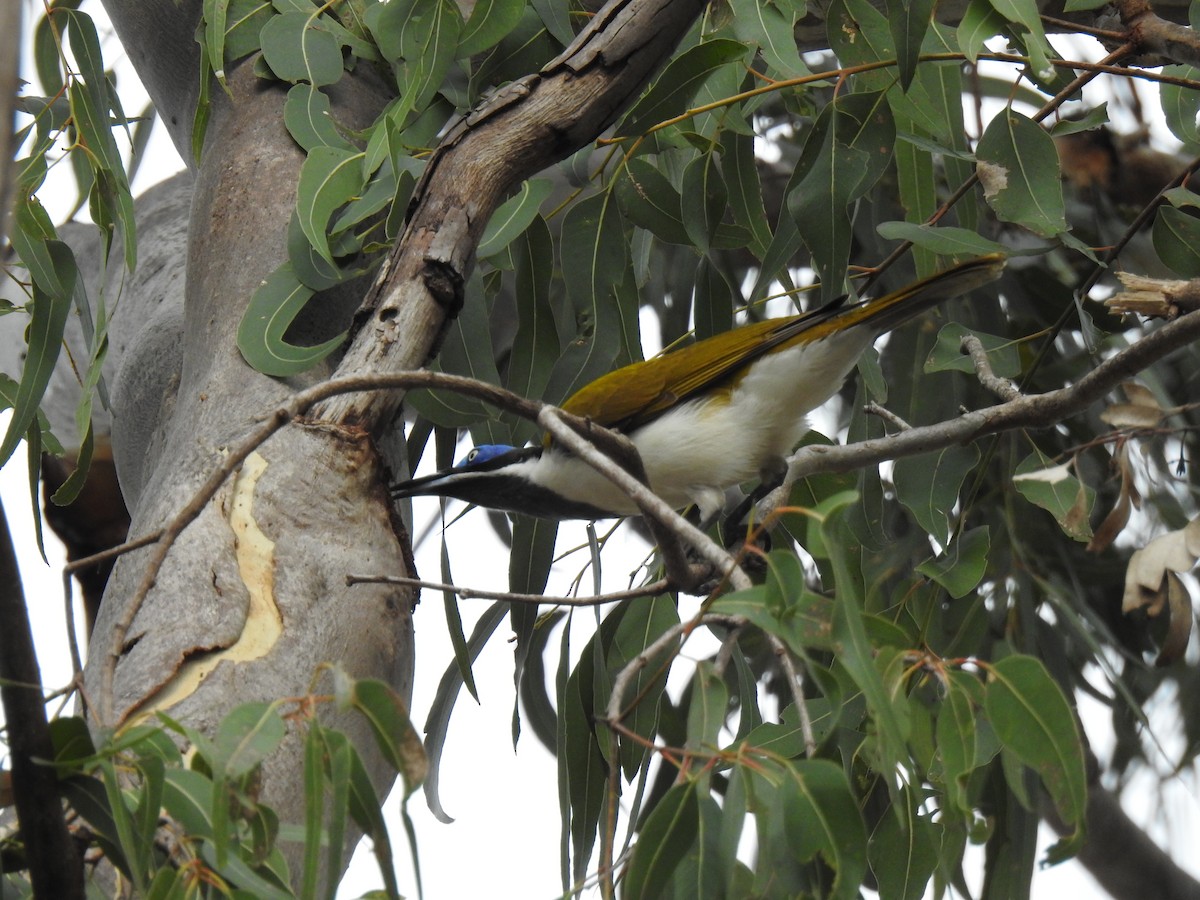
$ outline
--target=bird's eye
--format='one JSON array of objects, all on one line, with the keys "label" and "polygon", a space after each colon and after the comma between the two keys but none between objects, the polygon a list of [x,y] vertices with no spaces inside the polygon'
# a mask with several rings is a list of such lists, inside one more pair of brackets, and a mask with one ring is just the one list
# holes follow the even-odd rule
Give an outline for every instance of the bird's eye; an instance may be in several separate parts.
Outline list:
[{"label": "bird's eye", "polygon": [[479,454],[479,450],[476,448],[470,450],[467,455],[466,460],[467,464],[473,462]]}]

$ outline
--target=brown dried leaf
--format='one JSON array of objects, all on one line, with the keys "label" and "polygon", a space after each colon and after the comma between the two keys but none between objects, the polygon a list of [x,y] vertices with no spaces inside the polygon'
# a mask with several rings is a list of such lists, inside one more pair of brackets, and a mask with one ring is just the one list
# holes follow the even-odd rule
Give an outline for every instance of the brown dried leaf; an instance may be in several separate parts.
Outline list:
[{"label": "brown dried leaf", "polygon": [[1181,573],[1193,569],[1200,554],[1200,520],[1192,520],[1185,528],[1161,535],[1133,553],[1128,563],[1122,610],[1126,614],[1137,609],[1144,609],[1151,617],[1159,614],[1167,600],[1166,576],[1168,572]]},{"label": "brown dried leaf", "polygon": [[1154,428],[1158,426],[1165,414],[1162,410],[1149,407],[1138,404],[1112,404],[1104,409],[1100,414],[1100,419],[1107,424],[1115,428]]},{"label": "brown dried leaf", "polygon": [[1120,386],[1128,401],[1133,404],[1152,408],[1158,410],[1162,410],[1156,398],[1150,389],[1136,382],[1124,382]]},{"label": "brown dried leaf", "polygon": [[1163,639],[1155,662],[1156,666],[1166,666],[1182,657],[1187,647],[1193,627],[1193,610],[1190,596],[1179,577],[1169,571],[1165,576],[1169,615],[1167,631]]}]

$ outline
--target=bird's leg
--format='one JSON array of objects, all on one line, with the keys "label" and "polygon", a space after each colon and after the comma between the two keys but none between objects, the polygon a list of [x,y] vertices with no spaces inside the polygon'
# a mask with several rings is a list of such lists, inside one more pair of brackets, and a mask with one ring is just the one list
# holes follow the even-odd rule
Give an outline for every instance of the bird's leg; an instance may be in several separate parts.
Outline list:
[{"label": "bird's leg", "polygon": [[[746,533],[744,524],[749,517],[751,511],[757,503],[782,484],[787,473],[787,461],[781,457],[773,457],[765,462],[760,469],[760,483],[723,520],[721,532],[726,539],[726,546],[731,545],[738,535]],[[759,530],[760,537],[755,541],[762,550],[768,550],[770,546],[769,535],[763,530]]]}]

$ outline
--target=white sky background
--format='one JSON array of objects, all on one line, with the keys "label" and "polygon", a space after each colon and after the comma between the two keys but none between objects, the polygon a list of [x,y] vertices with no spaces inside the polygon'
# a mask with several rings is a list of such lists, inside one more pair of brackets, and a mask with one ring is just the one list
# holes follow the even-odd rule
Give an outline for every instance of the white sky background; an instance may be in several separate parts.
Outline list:
[{"label": "white sky background", "polygon": [[[559,815],[556,762],[528,731],[514,755],[510,731],[513,706],[512,649],[502,624],[474,667],[481,703],[477,705],[464,690],[456,707],[441,769],[442,805],[457,821],[445,826],[430,815],[419,792],[408,805],[417,830],[426,898],[430,900],[484,896],[516,900],[559,897]],[[19,557],[44,682],[49,690],[69,682],[61,583],[62,549],[46,527],[49,567],[36,552],[22,447],[0,474],[0,490]],[[1200,831],[1200,811],[1192,771],[1170,780],[1160,796],[1156,780],[1147,773],[1125,793],[1125,808],[1162,844],[1179,848],[1178,862],[1200,877],[1200,863],[1194,851]],[[480,512],[474,512],[450,530],[454,580],[468,586],[503,590],[507,583],[507,555]],[[415,615],[418,654],[412,714],[418,727],[424,722],[441,674],[453,659],[439,595],[427,592]],[[1037,873],[1032,894],[1036,900],[1100,896],[1100,890],[1078,864],[1072,862]],[[135,194],[183,167],[162,127],[157,127],[135,184]],[[132,116],[144,105],[144,96],[115,38],[104,45],[107,63],[116,67],[125,110]],[[417,895],[403,830],[395,813],[400,799],[394,795],[386,805],[402,894]],[[351,898],[380,885],[373,855],[360,846],[338,896]],[[606,590],[622,588],[645,550],[636,541],[603,557]],[[1094,701],[1080,697],[1081,711],[1100,759],[1108,757],[1108,710]],[[418,571],[426,578],[438,580],[438,534],[434,534],[417,547]],[[578,556],[556,570],[547,593],[565,592],[583,557]],[[577,654],[590,633],[591,611],[579,611],[571,645]],[[416,534],[437,517],[437,502],[427,500],[416,505]],[[468,600],[459,602],[467,634],[488,601]],[[559,548],[585,541],[583,525],[566,524]],[[1178,729],[1164,725],[1156,735],[1169,752],[1179,747]],[[687,660],[703,655],[697,647],[675,667],[679,684],[692,675]],[[65,211],[73,196],[73,186],[67,173],[58,200]],[[98,3],[84,4],[104,35],[105,21]],[[24,0],[27,28],[41,7],[32,0]],[[1042,848],[1054,840],[1048,829],[1043,829]],[[33,68],[27,52],[22,65]]]}]

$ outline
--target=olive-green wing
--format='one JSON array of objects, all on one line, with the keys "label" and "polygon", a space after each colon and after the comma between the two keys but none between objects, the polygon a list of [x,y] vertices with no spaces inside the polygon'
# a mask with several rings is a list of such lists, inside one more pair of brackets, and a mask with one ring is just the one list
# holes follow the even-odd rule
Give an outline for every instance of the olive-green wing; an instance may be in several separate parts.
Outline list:
[{"label": "olive-green wing", "polygon": [[817,340],[844,329],[869,324],[880,335],[930,307],[995,279],[1003,269],[1004,258],[996,254],[973,259],[875,300],[849,304],[842,297],[815,310],[743,326],[668,353],[615,370],[580,389],[562,404],[565,411],[626,432],[644,424],[674,405],[702,393],[729,388],[752,362],[771,351],[802,341]]}]

